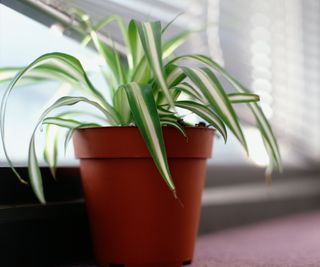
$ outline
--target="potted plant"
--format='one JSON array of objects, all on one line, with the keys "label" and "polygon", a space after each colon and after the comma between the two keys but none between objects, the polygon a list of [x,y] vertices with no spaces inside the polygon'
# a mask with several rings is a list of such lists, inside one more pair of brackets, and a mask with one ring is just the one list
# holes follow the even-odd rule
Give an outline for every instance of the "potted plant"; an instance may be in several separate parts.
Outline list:
[{"label": "potted plant", "polygon": [[[81,64],[75,57],[57,52],[43,55],[26,67],[20,70],[11,81],[3,97],[0,112],[2,141],[5,155],[12,169],[21,181],[28,183],[15,169],[6,150],[5,135],[6,106],[10,94],[22,78],[32,80],[55,79],[70,84],[81,96],[67,95],[59,98],[43,112],[30,139],[28,160],[29,180],[33,190],[41,203],[45,203],[41,174],[35,148],[35,133],[39,127],[44,126],[48,135],[44,155],[54,175],[57,161],[57,145],[58,131],[52,132],[53,126],[68,129],[64,137],[66,146],[73,136],[75,154],[79,158],[83,184],[97,261],[102,266],[178,266],[191,262],[198,225],[206,159],[210,157],[214,132],[227,140],[227,127],[247,151],[246,141],[233,106],[238,103],[246,103],[255,118],[270,157],[270,164],[267,170],[268,175],[275,168],[281,169],[281,161],[278,146],[270,126],[258,104],[259,96],[252,93],[224,70],[221,66],[205,55],[194,54],[175,57],[173,53],[178,46],[186,40],[190,33],[184,32],[168,40],[162,41],[169,25],[162,28],[160,22],[142,22],[131,20],[128,27],[118,15],[109,17],[93,26],[88,15],[78,10],[73,12],[85,36],[83,44],[91,42],[105,60],[110,71],[103,73],[108,85],[111,101],[107,100],[102,90],[97,90],[91,82]],[[127,49],[121,57],[113,45],[108,45],[100,40],[97,31],[113,22],[118,23]],[[83,102],[99,112],[99,119],[88,119],[89,114],[84,110],[55,112],[61,107],[69,107]],[[213,128],[201,123],[196,126],[186,122],[180,112],[181,108],[197,115]],[[237,92],[228,94],[220,82],[220,78],[227,80]],[[197,63],[197,67],[190,67],[183,62]]]}]

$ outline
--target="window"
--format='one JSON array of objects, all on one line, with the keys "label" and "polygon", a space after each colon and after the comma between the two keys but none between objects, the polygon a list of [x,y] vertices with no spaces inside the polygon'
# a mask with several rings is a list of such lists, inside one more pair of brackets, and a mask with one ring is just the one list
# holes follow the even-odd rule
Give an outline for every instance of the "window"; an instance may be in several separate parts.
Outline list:
[{"label": "window", "polygon": [[[157,1],[137,0],[106,1],[90,0],[77,1],[45,0],[32,2],[29,6],[34,7],[51,16],[51,21],[42,20],[50,29],[1,5],[0,36],[7,36],[0,43],[0,66],[16,65],[21,66],[30,62],[42,53],[53,51],[63,51],[79,57],[85,66],[94,71],[102,63],[99,58],[92,50],[81,48],[78,42],[65,37],[70,34],[68,28],[64,29],[53,21],[68,17],[68,9],[76,7],[86,10],[95,22],[108,15],[120,14],[127,20],[132,17],[140,19],[159,19],[164,23],[171,21],[177,14],[182,13],[174,23],[169,35],[182,30],[206,29],[196,33],[190,41],[180,49],[178,53],[188,53],[188,51],[205,52],[209,53],[238,79],[261,96],[261,104],[273,125],[279,138],[284,158],[287,162],[319,163],[320,155],[320,142],[318,137],[320,133],[319,62],[319,15],[320,3],[316,0],[272,0],[268,1],[248,0],[221,1],[217,0],[179,0],[175,1],[161,0]],[[24,87],[17,91],[17,97],[12,97],[8,121],[9,127],[7,138],[11,140],[10,150],[17,160],[25,159],[28,136],[24,133],[33,130],[30,126],[39,113],[39,109],[50,97],[57,84],[51,83],[44,86],[30,88]],[[213,163],[242,164],[248,163],[244,154],[234,138],[230,138],[226,147],[221,140],[216,140]],[[244,133],[250,137],[249,146],[253,161],[259,165],[266,165],[267,159],[258,133],[249,126]],[[111,27],[102,31],[102,35],[110,36],[120,43],[116,28]],[[247,116],[244,108],[238,108],[238,114],[250,125],[253,119]],[[22,113],[26,117],[17,123],[15,117]],[[94,78],[97,83],[103,83],[98,76]],[[20,139],[17,133],[24,132]],[[40,19],[36,16],[29,15],[35,19]],[[71,153],[67,158],[72,158]]]},{"label": "window", "polygon": [[[68,29],[62,29],[59,23],[53,23],[47,27],[5,6],[1,5],[1,13],[0,34],[7,37],[0,45],[1,56],[0,57],[1,67],[12,66],[23,66],[31,62],[42,54],[54,51],[66,52],[79,58],[86,68],[93,72],[98,69],[102,62],[100,58],[90,49],[83,49],[78,42],[69,38],[64,35],[69,35]],[[6,137],[8,144],[9,153],[16,164],[25,165],[27,156],[28,142],[37,118],[43,109],[43,105],[51,100],[60,84],[52,82],[35,86],[22,85],[9,100],[8,113],[6,123],[7,126]],[[187,14],[182,14],[173,27],[171,34],[184,29],[199,29],[205,22],[205,18],[200,17],[205,11],[204,3],[189,1],[172,4],[164,2],[158,5],[152,5],[154,10],[152,14],[152,19],[161,19],[166,24],[182,11],[187,12]],[[218,164],[225,163],[225,158],[228,157],[227,163],[242,163],[246,162],[244,155],[239,145],[233,146],[238,142],[231,138],[226,148],[222,140],[217,140],[215,152],[217,158],[213,162]],[[194,50],[190,46],[207,49],[205,35],[207,33],[201,33],[202,38],[195,38],[191,39],[190,43],[182,48],[183,53]],[[128,12],[127,17],[132,16],[142,18],[146,17],[145,13],[140,13],[135,10],[131,10],[129,6],[125,9],[123,7],[125,1],[121,1],[116,3],[108,3],[112,6],[120,5],[114,10],[127,10]],[[61,156],[60,164],[64,165],[75,164],[71,146],[66,157]],[[84,0],[79,7],[84,8],[88,8],[88,13],[107,8],[99,6],[106,4],[99,0],[92,11]],[[51,4],[57,4],[57,8],[68,10],[74,6],[74,1],[62,2],[55,1]],[[39,131],[37,144],[38,154],[40,156],[44,142],[43,135]],[[99,86],[105,86],[100,76],[94,76],[93,79]],[[99,12],[93,18],[97,20],[108,14]],[[165,12],[170,6],[175,7],[171,12]],[[0,84],[2,93],[7,84]],[[0,154],[1,161],[4,161],[4,155]],[[157,12],[159,7],[164,12]],[[141,10],[149,10],[147,7]],[[40,162],[43,158],[39,156]],[[131,8],[136,8],[135,4]],[[122,11],[121,15],[126,15]],[[62,6],[63,3],[68,6]],[[23,42],[23,48],[20,46]],[[185,27],[187,21],[187,27]]]},{"label": "window", "polygon": [[[33,20],[14,11],[6,6],[0,5],[0,34],[1,38],[0,47],[0,68],[9,66],[14,67],[24,66],[30,63],[42,54],[54,51],[66,52],[79,58],[86,68],[93,71],[97,69],[101,63],[99,58],[92,50],[82,48],[79,43],[65,36],[60,32],[42,25]],[[34,86],[26,85],[20,86],[9,99],[8,110],[6,124],[6,139],[8,142],[9,153],[14,161],[19,165],[25,165],[26,163],[29,139],[37,119],[43,109],[44,104],[52,100],[60,85],[54,82],[49,82]],[[39,155],[43,155],[40,153],[43,143],[43,134],[39,133],[37,145],[39,149]],[[72,148],[65,159],[60,162],[67,164],[73,159],[72,154]],[[7,84],[0,83],[0,96],[2,96]],[[103,82],[98,77],[94,79],[98,84]],[[0,156],[1,162],[4,162],[4,156],[1,151]]]},{"label": "window", "polygon": [[219,32],[226,68],[261,96],[261,103],[281,141],[283,147],[282,151],[285,159],[291,158],[299,155],[299,161],[317,164],[320,160],[320,91],[319,87],[320,83],[319,65],[320,61],[320,39],[319,35],[320,31],[320,3],[316,0],[276,0],[264,1],[254,0],[246,1],[237,0],[233,1],[220,1],[220,9]]}]

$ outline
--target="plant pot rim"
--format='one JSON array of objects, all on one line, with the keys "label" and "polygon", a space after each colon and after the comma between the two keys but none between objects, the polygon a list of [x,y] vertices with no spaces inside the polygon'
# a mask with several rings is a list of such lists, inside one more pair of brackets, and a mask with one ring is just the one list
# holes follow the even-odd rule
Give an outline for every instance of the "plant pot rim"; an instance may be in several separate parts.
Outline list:
[{"label": "plant pot rim", "polygon": [[[84,128],[79,128],[75,130],[78,131],[89,130],[106,129],[117,129],[121,128],[126,129],[138,129],[138,127],[136,126],[132,126],[128,125],[126,126],[100,126]],[[217,131],[213,128],[211,128],[204,126],[183,126],[181,127],[187,130],[204,130],[216,132]],[[175,129],[178,131],[175,127],[171,126],[163,126],[160,128],[164,129],[169,128]]]},{"label": "plant pot rim", "polygon": [[[143,139],[137,127],[133,126],[107,126],[105,127],[100,127],[84,128],[76,130],[73,137],[75,152],[75,156],[80,159],[99,158],[152,158]],[[205,127],[185,127],[186,138],[177,128],[168,126],[170,127],[163,127],[163,134],[166,151],[168,158],[210,158],[211,156],[212,141],[209,142],[210,146],[203,149],[203,143],[205,139],[214,137],[215,132],[213,129]]]}]

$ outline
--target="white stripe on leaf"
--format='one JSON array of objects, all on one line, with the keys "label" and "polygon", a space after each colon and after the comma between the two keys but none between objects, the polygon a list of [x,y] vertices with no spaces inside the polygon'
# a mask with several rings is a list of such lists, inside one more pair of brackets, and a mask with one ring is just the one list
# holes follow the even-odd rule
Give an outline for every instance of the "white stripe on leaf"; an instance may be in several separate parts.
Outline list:
[{"label": "white stripe on leaf", "polygon": [[[256,119],[257,125],[263,138],[264,138],[266,143],[269,144],[270,148],[266,147],[267,152],[268,151],[270,159],[270,162],[275,162],[275,165],[281,172],[282,168],[282,162],[279,149],[277,142],[270,125],[268,121],[260,107],[255,103],[247,103]],[[206,65],[211,68],[215,70],[225,78],[234,88],[240,92],[246,93],[250,93],[250,90],[245,87],[236,80],[224,69],[210,58],[206,56],[202,55],[184,55],[177,57],[172,60],[168,62],[166,66],[173,64],[175,64],[180,61],[187,60],[195,61],[202,64]]]},{"label": "white stripe on leaf", "polygon": [[247,152],[247,147],[246,142],[239,124],[238,120],[232,107],[223,89],[213,73],[209,73],[207,69],[192,68],[188,68],[184,67],[184,70],[187,75],[197,86],[204,95],[211,105],[217,112],[237,138],[246,150]]},{"label": "white stripe on leaf", "polygon": [[223,137],[226,143],[227,139],[227,132],[224,124],[222,120],[212,111],[209,108],[202,104],[192,101],[177,101],[175,106],[185,109],[189,110],[196,114],[218,130]]},{"label": "white stripe on leaf", "polygon": [[42,178],[38,162],[36,155],[34,137],[35,139],[34,135],[33,135],[30,141],[29,147],[28,160],[28,169],[30,181],[33,190],[38,199],[42,204],[46,203],[43,190]]},{"label": "white stripe on leaf", "polygon": [[147,57],[151,68],[155,77],[155,79],[158,83],[160,88],[164,93],[171,107],[174,106],[172,98],[165,78],[163,69],[162,64],[162,60],[161,37],[161,25],[159,21],[154,22],[136,22],[138,27],[139,34],[144,50],[145,54]]},{"label": "white stripe on leaf", "polygon": [[260,101],[260,97],[258,95],[250,93],[231,93],[227,95],[229,96],[228,97],[230,101],[230,102],[235,103],[241,103],[256,102]]},{"label": "white stripe on leaf", "polygon": [[162,133],[161,127],[158,115],[157,108],[153,96],[151,87],[140,87],[138,84],[133,82],[125,86],[126,91],[128,95],[129,102],[131,109],[135,122],[139,129],[146,143],[154,161],[159,171],[171,190],[174,191],[175,187],[172,180],[168,165]]}]

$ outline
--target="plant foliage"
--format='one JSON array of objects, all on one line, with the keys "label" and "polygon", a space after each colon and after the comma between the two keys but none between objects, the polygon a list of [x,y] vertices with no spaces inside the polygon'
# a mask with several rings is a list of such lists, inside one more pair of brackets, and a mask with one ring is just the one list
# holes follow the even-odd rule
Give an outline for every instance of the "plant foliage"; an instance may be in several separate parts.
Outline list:
[{"label": "plant foliage", "polygon": [[[12,169],[21,181],[25,181],[15,169],[7,152],[5,140],[5,130],[6,108],[10,94],[21,82],[36,83],[48,80],[56,80],[70,85],[74,89],[72,94],[64,96],[58,99],[44,111],[36,125],[29,144],[29,157],[28,161],[29,177],[33,190],[40,201],[45,204],[41,174],[35,148],[35,134],[38,127],[46,127],[46,146],[44,150],[44,157],[54,175],[57,162],[58,150],[58,140],[61,136],[60,128],[69,129],[64,136],[66,146],[71,138],[74,130],[78,128],[102,126],[95,123],[82,121],[84,111],[76,112],[69,111],[57,114],[51,114],[57,109],[64,106],[72,106],[82,102],[92,106],[102,115],[103,125],[134,125],[138,127],[153,158],[155,164],[170,190],[175,194],[175,188],[168,165],[162,132],[162,126],[170,126],[175,127],[185,135],[184,126],[189,124],[185,123],[176,108],[186,110],[195,114],[212,126],[227,140],[227,128],[238,139],[243,148],[247,151],[247,143],[233,105],[240,103],[246,104],[255,118],[270,158],[269,173],[275,168],[281,170],[281,160],[278,145],[269,123],[258,104],[259,96],[252,93],[234,78],[223,68],[212,59],[204,55],[193,54],[175,57],[173,53],[185,41],[191,32],[183,32],[166,41],[165,33],[169,25],[162,27],[160,22],[143,22],[132,20],[127,26],[121,17],[117,16],[108,17],[95,25],[91,23],[90,16],[79,10],[72,10],[73,15],[79,22],[84,34],[83,45],[92,44],[104,60],[110,71],[103,74],[106,80],[111,101],[107,100],[103,93],[104,88],[96,89],[79,61],[73,56],[62,53],[50,53],[41,56],[24,68],[6,68],[0,69],[0,81],[10,81],[2,99],[0,110],[0,117],[1,121],[0,130],[5,155]],[[104,27],[108,27],[112,23],[118,24],[126,49],[126,53],[120,55],[113,45],[108,45],[102,41],[97,33]],[[222,78],[229,82],[235,88],[235,93],[227,94],[220,80]],[[193,67],[189,67],[185,62],[192,63]],[[80,96],[72,96],[78,91]]]}]

